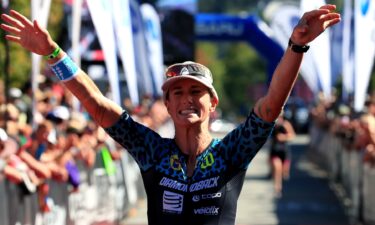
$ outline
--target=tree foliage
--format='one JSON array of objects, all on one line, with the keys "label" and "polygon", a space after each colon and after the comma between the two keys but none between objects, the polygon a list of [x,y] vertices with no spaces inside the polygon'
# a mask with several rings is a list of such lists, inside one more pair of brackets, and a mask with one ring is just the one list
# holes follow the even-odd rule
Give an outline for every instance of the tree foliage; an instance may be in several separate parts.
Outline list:
[{"label": "tree foliage", "polygon": [[[246,112],[249,108],[253,106],[255,97],[251,89],[256,85],[261,84],[266,85],[266,72],[265,63],[247,43],[220,43],[198,42],[196,52],[197,56],[196,60],[208,66],[213,73],[215,86],[219,94],[220,100],[220,107],[225,115],[234,113],[239,114]],[[252,13],[260,13],[264,5],[272,0],[257,0],[253,1],[243,0],[225,0],[221,1],[213,0],[198,0],[198,7],[200,12],[204,12],[238,14],[243,12]],[[10,82],[10,86],[21,87],[24,83],[30,79],[31,67],[31,56],[29,52],[24,50],[15,44],[10,43],[10,63],[9,68]],[[48,24],[48,29],[53,39],[58,40],[67,39],[66,34],[62,33],[63,5],[63,0],[52,0]],[[30,18],[31,6],[30,1],[9,1],[9,8],[19,11],[23,14]],[[5,73],[5,45],[4,32],[1,31],[0,40],[0,80],[4,79]],[[338,5],[337,11],[341,11],[343,7],[343,0],[330,0],[326,2]],[[375,73],[373,70],[369,87],[371,93],[375,90]],[[151,4],[157,0],[149,0]]]},{"label": "tree foliage", "polygon": [[[10,59],[9,70],[9,78],[11,87],[20,87],[26,82],[30,79],[31,69],[31,56],[30,52],[23,49],[16,44],[12,43],[9,43],[9,55]],[[48,29],[52,37],[55,38],[59,35],[60,29],[60,25],[63,15],[63,0],[53,0],[51,4],[51,9],[48,22]],[[30,19],[31,13],[31,5],[30,1],[9,1],[9,8],[18,11],[23,14]],[[4,79],[5,75],[4,65],[5,59],[5,43],[4,32],[2,32],[0,42],[0,68],[4,68],[0,72],[0,79]],[[44,62],[41,66],[46,64]]]},{"label": "tree foliage", "polygon": [[256,84],[266,85],[266,72],[265,63],[247,43],[221,43],[199,42],[197,46],[197,61],[201,62],[209,67],[213,74],[215,87],[221,100],[219,105],[224,115],[229,115],[233,114],[240,115],[247,114],[250,108],[254,103],[254,96],[250,89]]},{"label": "tree foliage", "polygon": [[[219,106],[224,116],[234,115],[242,115],[247,114],[254,103],[255,96],[251,89],[255,84],[266,85],[266,70],[265,63],[247,43],[234,43],[224,42],[226,43],[199,42],[197,45],[197,61],[201,62],[210,68],[214,77],[214,83],[220,98],[220,102]],[[226,13],[235,15],[244,11],[249,12],[257,10],[258,1],[235,0],[233,1],[220,1],[220,4],[213,0],[206,0],[204,1],[199,1],[199,12],[205,12]]]}]

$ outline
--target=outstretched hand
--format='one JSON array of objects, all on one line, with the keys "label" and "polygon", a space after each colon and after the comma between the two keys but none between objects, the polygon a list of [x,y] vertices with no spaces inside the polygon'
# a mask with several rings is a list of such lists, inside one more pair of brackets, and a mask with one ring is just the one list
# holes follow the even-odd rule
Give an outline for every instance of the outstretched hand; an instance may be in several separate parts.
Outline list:
[{"label": "outstretched hand", "polygon": [[8,24],[1,23],[1,28],[9,33],[4,37],[9,41],[17,43],[26,49],[37,54],[42,55],[48,55],[52,53],[57,46],[57,45],[52,39],[47,30],[41,27],[36,20],[32,22],[24,16],[17,11],[11,10],[8,16],[6,13],[1,15],[2,20]]},{"label": "outstretched hand", "polygon": [[328,4],[323,6],[316,10],[314,10],[304,13],[299,22],[295,27],[291,36],[291,40],[295,43],[299,45],[305,45],[312,41],[317,37],[329,27],[340,22],[341,18],[339,13],[335,13],[336,6],[334,5]]}]

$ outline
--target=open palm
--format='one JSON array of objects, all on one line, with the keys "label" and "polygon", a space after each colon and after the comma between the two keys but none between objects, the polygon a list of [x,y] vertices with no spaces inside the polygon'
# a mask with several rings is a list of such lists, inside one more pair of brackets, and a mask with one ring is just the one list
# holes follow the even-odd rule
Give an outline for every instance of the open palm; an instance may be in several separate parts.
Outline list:
[{"label": "open palm", "polygon": [[2,14],[1,18],[8,24],[1,24],[1,28],[11,34],[6,35],[6,39],[19,44],[26,49],[37,54],[42,55],[47,55],[51,53],[54,49],[54,43],[46,29],[41,28],[37,21],[32,22],[28,19],[16,11],[11,10],[9,14]]},{"label": "open palm", "polygon": [[340,14],[339,14],[332,11],[336,9],[336,5],[324,5],[318,9],[305,13],[300,20],[300,21],[293,31],[291,38],[293,42],[298,44],[303,45],[307,44],[313,40],[318,36],[326,29],[331,26],[339,22],[340,22]]}]

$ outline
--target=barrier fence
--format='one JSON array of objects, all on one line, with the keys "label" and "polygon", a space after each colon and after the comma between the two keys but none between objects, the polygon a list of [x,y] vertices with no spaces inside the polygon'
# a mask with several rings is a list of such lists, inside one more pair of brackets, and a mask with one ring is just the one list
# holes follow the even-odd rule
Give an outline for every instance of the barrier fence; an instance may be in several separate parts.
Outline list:
[{"label": "barrier fence", "polygon": [[[70,184],[51,180],[47,182],[49,186],[48,203],[50,207],[50,211],[42,213],[39,209],[38,197],[36,193],[30,194],[24,191],[23,187],[15,184],[0,176],[0,217],[1,225],[94,225],[103,224],[113,225],[118,224],[124,219],[131,208],[135,206],[138,200],[146,198],[142,180],[137,164],[126,151],[122,151],[121,160],[112,161],[110,165],[105,165],[109,161],[103,160],[104,156],[100,151],[96,156],[95,166],[89,169],[80,161],[76,161],[79,170],[80,184],[78,190],[73,191]],[[356,150],[347,147],[346,142],[348,141],[329,132],[312,125],[310,132],[310,143],[308,153],[309,157],[318,162],[328,173],[330,182],[343,188],[349,215],[353,224],[361,223],[367,225],[375,224],[375,167],[363,162],[363,156],[364,150]]]},{"label": "barrier fence", "polygon": [[[47,181],[49,188],[47,203],[51,209],[47,212],[42,213],[39,209],[38,197],[36,193],[30,194],[25,192],[22,186],[15,184],[0,176],[0,220],[2,225],[85,225],[106,224],[111,225],[119,224],[126,216],[129,211],[139,199],[145,197],[141,176],[138,168],[135,162],[125,150],[122,154],[121,160],[112,161],[110,165],[104,165],[105,160],[102,160],[102,154],[98,152],[96,162],[94,167],[90,169],[83,165],[82,161],[77,161],[77,165],[79,169],[80,184],[78,190],[73,190],[69,184],[51,180]],[[112,172],[108,171],[108,166],[112,166]]]},{"label": "barrier fence", "polygon": [[375,167],[363,161],[364,149],[359,150],[350,148],[348,144],[351,141],[335,135],[327,130],[321,129],[313,125],[312,125],[310,133],[311,140],[309,148],[308,155],[316,161],[328,172],[329,180],[334,184],[338,184],[343,190],[343,197],[345,198],[349,216],[352,224],[356,224],[361,223],[366,225],[375,224],[375,171]]}]

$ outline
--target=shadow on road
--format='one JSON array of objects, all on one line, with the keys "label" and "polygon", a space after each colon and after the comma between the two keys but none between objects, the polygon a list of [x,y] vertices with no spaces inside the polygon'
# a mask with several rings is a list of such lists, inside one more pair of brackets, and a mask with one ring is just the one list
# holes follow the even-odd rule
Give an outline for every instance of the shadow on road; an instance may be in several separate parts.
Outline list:
[{"label": "shadow on road", "polygon": [[307,160],[305,156],[307,145],[303,144],[291,144],[292,155],[292,159],[290,179],[283,182],[283,193],[281,198],[275,200],[276,202],[276,212],[279,224],[297,225],[301,224],[322,225],[349,225],[348,218],[342,205],[332,189],[330,188],[328,179],[326,173],[318,168],[317,166]]}]

